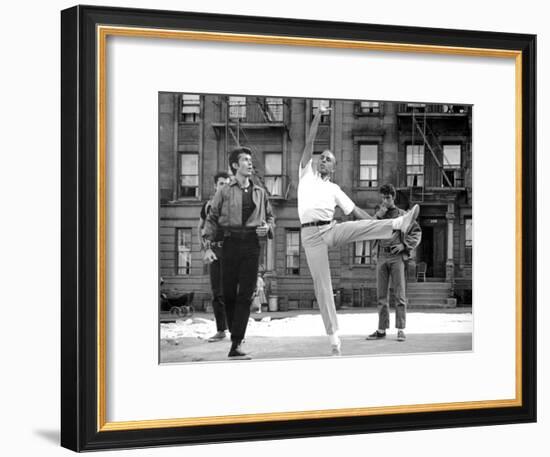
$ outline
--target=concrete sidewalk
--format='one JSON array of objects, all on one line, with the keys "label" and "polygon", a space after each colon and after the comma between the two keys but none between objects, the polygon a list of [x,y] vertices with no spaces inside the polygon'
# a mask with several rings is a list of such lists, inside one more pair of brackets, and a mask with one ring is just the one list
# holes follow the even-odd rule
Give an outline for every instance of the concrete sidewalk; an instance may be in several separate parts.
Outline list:
[{"label": "concrete sidewalk", "polygon": [[[399,354],[426,353],[468,351],[472,350],[472,333],[422,334],[409,334],[405,342],[397,342],[395,333],[389,333],[385,340],[365,341],[365,335],[346,335],[342,337],[342,356],[365,356]],[[293,337],[268,337],[254,336],[246,339],[242,347],[254,360],[303,358],[318,357],[331,357],[330,345],[326,336]],[[175,340],[162,340],[161,345],[161,363],[182,363],[193,362],[226,361],[235,362],[227,357],[230,346],[229,339],[214,343],[209,343],[205,340],[188,337]]]},{"label": "concrete sidewalk", "polygon": [[[473,326],[471,309],[460,308],[451,310],[417,310],[407,313],[407,341],[397,342],[394,324],[395,312],[391,316],[391,327],[385,340],[365,341],[366,336],[377,328],[378,317],[375,309],[358,313],[357,309],[339,310],[340,333],[342,342],[342,356],[359,356],[466,351],[472,350],[472,332]],[[242,348],[255,360],[321,357],[331,357],[329,339],[324,333],[324,329],[320,315],[308,310],[308,312],[282,312],[275,317],[275,313],[252,314],[248,325],[245,343]],[[219,361],[227,361],[230,344],[229,338],[211,344],[207,340],[215,331],[215,322],[209,314],[199,314],[189,318],[161,324],[160,358],[161,363],[177,363]]]}]

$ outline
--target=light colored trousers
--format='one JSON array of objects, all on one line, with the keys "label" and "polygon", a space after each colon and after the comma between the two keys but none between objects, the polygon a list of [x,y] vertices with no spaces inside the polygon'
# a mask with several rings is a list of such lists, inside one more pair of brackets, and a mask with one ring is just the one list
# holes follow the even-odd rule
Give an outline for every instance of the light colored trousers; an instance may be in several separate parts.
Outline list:
[{"label": "light colored trousers", "polygon": [[302,242],[306,255],[307,262],[313,279],[315,296],[320,310],[327,335],[331,335],[338,330],[338,321],[334,301],[328,254],[328,249],[332,247],[338,247],[344,244],[351,242],[381,239],[388,239],[392,237],[392,219],[378,220],[372,220],[351,221],[339,223],[333,221],[330,225],[306,227],[301,229]]}]

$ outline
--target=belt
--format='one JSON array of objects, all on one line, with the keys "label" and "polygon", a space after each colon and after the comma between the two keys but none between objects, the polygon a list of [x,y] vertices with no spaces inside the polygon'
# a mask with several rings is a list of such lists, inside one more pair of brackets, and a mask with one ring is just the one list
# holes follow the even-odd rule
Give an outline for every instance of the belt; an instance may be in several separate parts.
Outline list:
[{"label": "belt", "polygon": [[333,221],[331,220],[320,220],[322,221],[317,221],[300,224],[302,228],[314,226],[318,226],[330,224]]},{"label": "belt", "polygon": [[379,246],[379,252],[386,253],[392,254],[390,253],[392,253],[391,248],[392,247],[385,247]]},{"label": "belt", "polygon": [[223,241],[214,241],[210,243],[210,246],[215,248],[219,248],[223,247]]},{"label": "belt", "polygon": [[246,239],[257,238],[256,227],[242,227],[244,228],[228,229],[224,229],[224,238]]}]

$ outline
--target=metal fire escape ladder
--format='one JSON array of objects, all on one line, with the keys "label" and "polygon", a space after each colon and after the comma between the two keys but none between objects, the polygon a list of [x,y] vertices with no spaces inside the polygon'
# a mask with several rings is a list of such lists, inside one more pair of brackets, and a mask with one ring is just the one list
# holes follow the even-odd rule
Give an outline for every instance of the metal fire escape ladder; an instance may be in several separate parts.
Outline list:
[{"label": "metal fire escape ladder", "polygon": [[[412,203],[424,203],[425,178],[423,180],[422,186],[414,186],[414,181],[411,185],[409,191],[409,201]],[[415,114],[415,110],[413,107],[412,114],[412,144],[413,152],[414,154],[415,138],[415,130],[414,126],[416,125]],[[420,187],[420,193],[419,198],[417,198],[418,194],[415,192],[415,188]],[[406,174],[406,179],[408,179],[407,172]]]},{"label": "metal fire escape ladder", "polygon": [[441,167],[440,166],[440,171],[446,179],[447,184],[452,185],[452,184],[445,173],[444,165],[451,165],[444,153],[443,148],[437,137],[433,131],[430,127],[426,122],[424,130],[427,138],[429,137],[439,151],[441,151],[441,155],[443,159],[443,163]]},{"label": "metal fire escape ladder", "polygon": [[[253,163],[256,164],[260,164],[259,160],[254,147],[250,142],[244,130],[240,125],[239,119],[237,119],[236,128],[236,134],[233,130],[232,125],[230,125],[229,114],[229,103],[226,99],[225,122],[225,131],[226,129],[225,141],[226,159],[228,156],[229,150],[229,146],[227,141],[228,137],[227,133],[229,133],[233,139],[237,147],[241,147],[240,136],[241,132],[245,138],[252,153]],[[254,169],[255,171],[254,175],[253,180],[262,187],[267,190],[265,183],[263,179],[263,174],[258,173],[255,165]]]},{"label": "metal fire escape ladder", "polygon": [[268,104],[259,100],[260,99],[256,99],[256,102],[264,118],[265,122],[269,123],[273,122],[274,115]]},{"label": "metal fire escape ladder", "polygon": [[[244,128],[240,124],[240,120],[237,118],[236,127],[236,134],[234,131],[232,126],[229,122],[228,110],[226,113],[226,129],[233,139],[237,147],[245,146],[240,141],[241,133],[244,138],[247,146],[251,151],[254,167],[253,181],[265,189],[267,193],[271,196],[271,194],[265,183],[265,171],[263,168],[262,163],[259,159],[259,155],[249,138]],[[256,102],[259,106],[265,119],[268,123],[272,122],[272,113],[267,105],[263,105],[258,101]],[[288,183],[284,194],[286,200],[290,190],[290,183]],[[228,153],[226,145],[226,157]]]},{"label": "metal fire escape ladder", "polygon": [[427,124],[426,117],[424,114],[423,127],[421,127],[420,123],[416,120],[413,112],[413,133],[415,128],[420,134],[423,139],[425,145],[430,152],[436,164],[443,179],[449,187],[453,187],[447,175],[445,174],[443,165],[439,160],[434,149],[430,143],[426,133],[426,129],[428,129],[430,136],[434,139],[442,154],[442,157],[444,157],[443,153],[442,148],[437,139]]}]

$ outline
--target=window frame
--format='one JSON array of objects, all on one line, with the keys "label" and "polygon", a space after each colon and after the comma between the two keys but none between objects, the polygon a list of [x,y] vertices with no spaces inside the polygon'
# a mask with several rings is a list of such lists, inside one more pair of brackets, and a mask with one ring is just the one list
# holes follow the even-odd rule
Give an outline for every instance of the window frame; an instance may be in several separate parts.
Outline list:
[{"label": "window frame", "polygon": [[[374,141],[358,141],[357,168],[357,175],[356,184],[358,188],[363,189],[377,189],[380,184],[379,175],[380,177],[380,142]],[[372,167],[372,165],[363,165],[361,162],[361,150],[362,146],[376,146],[376,180],[361,180],[361,170],[363,166]],[[366,182],[375,182],[375,185],[365,185]]]},{"label": "window frame", "polygon": [[[228,116],[229,120],[242,122],[246,122],[247,116],[247,96],[229,96],[227,100],[228,106]],[[232,116],[231,113],[232,109],[234,110],[238,110],[240,114],[239,116]],[[240,103],[234,103],[238,101]]]},{"label": "window frame", "polygon": [[[263,155],[264,177],[264,183],[269,194],[269,198],[284,198],[285,194],[284,183],[283,155],[283,151],[264,151]],[[267,171],[267,159],[266,161],[268,155],[280,155],[280,174],[268,174]],[[268,184],[268,178],[280,178],[281,194],[271,194]]]},{"label": "window frame", "polygon": [[[463,153],[463,144],[460,142],[447,142],[442,145],[442,159],[443,173],[445,173],[452,184],[451,188],[462,187],[464,186],[457,186],[457,182],[464,179],[462,178],[463,171],[462,165]],[[448,165],[445,162],[445,146],[459,146],[459,160],[458,164]],[[449,187],[446,180],[442,178],[442,183],[444,187]]]},{"label": "window frame", "polygon": [[[379,116],[383,114],[383,106],[382,102],[378,101],[364,100],[358,100],[355,104],[354,114],[359,117],[364,116]],[[371,104],[377,104],[376,108],[372,105],[370,110],[365,110],[365,106],[362,105],[366,103]]]},{"label": "window frame", "polygon": [[[200,186],[201,182],[200,167],[200,155],[198,151],[178,151],[177,162],[177,199],[179,200],[200,199]],[[197,176],[197,185],[192,187],[196,188],[194,196],[190,195],[183,195],[181,181],[182,176]],[[189,156],[193,155],[196,156],[197,162],[196,174],[182,174],[182,158],[187,155]],[[185,187],[191,187],[190,185]]]},{"label": "window frame", "polygon": [[[188,124],[199,123],[202,118],[202,96],[199,94],[195,94],[185,93],[180,95],[179,102],[179,122],[183,124]],[[188,113],[194,115],[192,120],[185,120],[185,114],[183,111],[185,105],[192,107],[197,107],[199,111]],[[197,99],[191,99],[196,101],[199,103],[185,103],[185,96],[190,96],[197,97]]]},{"label": "window frame", "polygon": [[[362,241],[358,241],[351,243],[351,250],[352,248],[351,257],[351,264],[352,268],[361,267],[366,267],[370,266],[375,265],[375,258],[373,254],[374,250],[373,249],[373,245],[374,241],[368,240],[364,240]],[[364,246],[369,246],[368,252],[369,251],[368,255],[357,256],[357,247],[360,243]],[[369,260],[364,263],[357,263],[355,259],[361,258],[365,258]]]},{"label": "window frame", "polygon": [[[278,123],[284,122],[284,106],[285,102],[283,97],[265,97],[264,101],[266,109],[270,116],[273,115],[273,119],[268,120],[271,122]],[[271,109],[272,106],[281,107],[273,112]],[[273,100],[280,100],[280,103],[272,103]],[[276,115],[275,117],[275,113],[280,113],[280,118],[279,120]]]},{"label": "window frame", "polygon": [[[175,276],[190,276],[192,275],[193,245],[193,229],[190,227],[175,227]],[[188,233],[189,235],[187,242],[189,245],[188,257],[187,266],[185,267],[180,266],[180,233]],[[182,273],[181,271],[184,267],[188,272]]]},{"label": "window frame", "polygon": [[357,135],[353,137],[353,168],[352,172],[353,186],[353,191],[370,191],[379,189],[381,184],[380,179],[377,179],[379,185],[370,187],[361,186],[360,175],[360,157],[361,145],[368,144],[377,146],[377,177],[380,178],[383,170],[383,162],[381,159],[383,155],[384,142],[384,137],[381,135]]},{"label": "window frame", "polygon": [[[405,144],[405,161],[406,183],[406,187],[424,187],[425,183],[425,156],[426,152],[424,144],[414,143],[410,142]],[[422,165],[411,163],[413,164],[409,164],[408,159],[409,155],[408,154],[409,148],[415,147],[422,148]],[[409,176],[422,176],[422,184],[418,184],[414,185],[409,181]],[[410,167],[422,167],[422,173],[409,173]]]},{"label": "window frame", "polygon": [[[285,271],[285,276],[301,276],[301,269],[300,265],[301,261],[301,232],[300,228],[295,228],[289,227],[285,229],[285,261],[284,265]],[[298,238],[297,250],[297,254],[289,254],[289,235],[296,234]],[[289,257],[297,257],[297,268],[288,268],[288,261]],[[289,270],[297,270],[297,272],[289,272]]]}]

